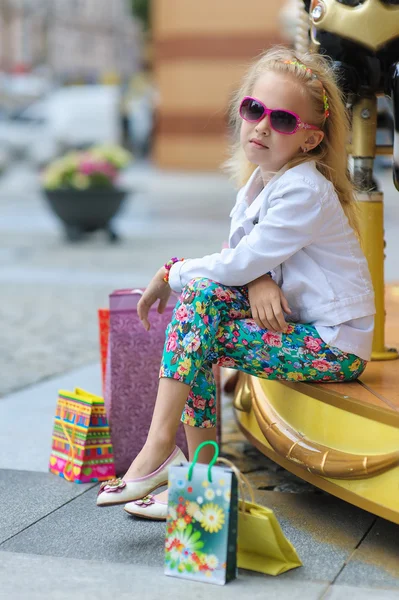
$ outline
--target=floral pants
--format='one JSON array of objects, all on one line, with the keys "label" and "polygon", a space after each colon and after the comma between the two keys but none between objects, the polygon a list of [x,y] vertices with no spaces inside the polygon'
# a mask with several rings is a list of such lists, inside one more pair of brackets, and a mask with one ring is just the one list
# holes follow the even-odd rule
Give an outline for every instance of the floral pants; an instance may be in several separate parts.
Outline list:
[{"label": "floral pants", "polygon": [[345,353],[326,344],[319,336],[315,327],[309,324],[289,323],[287,333],[276,333],[258,327],[251,316],[247,287],[228,287],[204,278],[194,278],[184,288],[166,331],[166,337],[159,377],[172,378],[189,385],[191,389],[181,419],[183,423],[198,427],[214,427],[216,423],[216,388],[212,370],[212,364],[240,370],[248,374],[272,380],[306,381],[321,382],[348,381],[357,379],[365,368],[367,362],[354,355]]}]

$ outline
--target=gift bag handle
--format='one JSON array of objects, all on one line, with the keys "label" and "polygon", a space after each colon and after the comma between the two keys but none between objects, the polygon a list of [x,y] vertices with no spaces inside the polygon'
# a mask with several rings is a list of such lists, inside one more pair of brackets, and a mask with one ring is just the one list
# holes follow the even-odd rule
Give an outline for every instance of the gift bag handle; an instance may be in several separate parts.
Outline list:
[{"label": "gift bag handle", "polygon": [[219,447],[217,443],[213,441],[207,441],[200,444],[197,448],[194,455],[193,460],[189,468],[188,475],[188,480],[191,481],[194,467],[197,462],[199,453],[203,447],[207,445],[211,445],[214,447],[215,451],[214,455],[209,465],[208,470],[208,481],[212,483],[212,477],[211,470],[218,458],[219,454]]},{"label": "gift bag handle", "polygon": [[[60,424],[64,434],[69,444],[70,448],[68,455],[68,459],[65,463],[63,471],[64,478],[68,481],[73,481],[74,477],[73,471],[75,464],[75,458],[77,453],[75,446],[75,437],[76,429],[73,427],[71,427],[72,432],[72,436],[70,436],[65,423],[64,420],[66,417],[66,409],[64,405],[64,413],[60,415]],[[70,463],[71,467],[71,474],[70,477],[67,473],[67,468]]]},{"label": "gift bag handle", "polygon": [[251,500],[252,504],[255,503],[255,500],[253,488],[247,477],[242,473],[234,463],[227,459],[220,456],[216,462],[225,464],[230,467],[235,474],[237,479],[241,497],[240,502],[242,503],[241,508],[242,511],[245,512],[245,489],[247,489]]}]

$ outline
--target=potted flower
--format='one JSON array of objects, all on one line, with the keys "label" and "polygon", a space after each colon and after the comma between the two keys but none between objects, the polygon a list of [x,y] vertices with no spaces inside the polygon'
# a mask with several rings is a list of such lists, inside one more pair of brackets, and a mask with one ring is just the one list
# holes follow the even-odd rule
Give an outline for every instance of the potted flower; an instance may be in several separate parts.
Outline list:
[{"label": "potted flower", "polygon": [[54,213],[60,218],[64,225],[68,239],[75,241],[81,238],[85,233],[103,229],[108,233],[111,241],[117,240],[117,236],[110,225],[110,221],[120,208],[127,192],[120,188],[117,183],[119,173],[132,159],[132,155],[119,146],[104,145],[93,147],[87,150],[71,152],[49,164],[44,171],[42,180],[45,195]]}]

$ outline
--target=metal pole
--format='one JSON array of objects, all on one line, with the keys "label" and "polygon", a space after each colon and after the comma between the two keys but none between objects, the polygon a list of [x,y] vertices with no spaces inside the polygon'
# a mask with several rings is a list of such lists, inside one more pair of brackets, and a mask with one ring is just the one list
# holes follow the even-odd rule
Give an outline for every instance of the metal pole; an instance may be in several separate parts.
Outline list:
[{"label": "metal pole", "polygon": [[375,143],[377,122],[377,100],[375,96],[358,98],[353,107],[352,128],[352,149],[354,171],[353,175],[355,184],[358,190],[357,196],[359,210],[362,246],[368,262],[374,288],[376,308],[375,325],[372,352],[372,360],[390,360],[399,358],[397,350],[385,347],[385,312],[384,289],[384,249],[383,204],[383,193],[375,189],[373,178],[373,166],[376,147]]}]

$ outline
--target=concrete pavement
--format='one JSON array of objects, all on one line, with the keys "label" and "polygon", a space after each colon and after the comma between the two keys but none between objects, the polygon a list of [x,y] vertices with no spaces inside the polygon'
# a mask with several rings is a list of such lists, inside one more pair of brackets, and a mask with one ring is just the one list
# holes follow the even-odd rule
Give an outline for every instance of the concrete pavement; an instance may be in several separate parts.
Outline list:
[{"label": "concrete pavement", "polygon": [[[41,195],[37,175],[26,165],[18,165],[0,181],[0,262],[2,353],[0,400],[0,598],[56,599],[97,597],[146,598],[207,598],[216,593],[222,598],[243,598],[387,600],[399,597],[398,527],[319,491],[267,460],[248,444],[237,431],[232,415],[231,397],[223,400],[223,450],[249,477],[256,490],[257,501],[274,509],[284,532],[296,548],[304,566],[275,578],[240,570],[238,580],[223,588],[166,577],[162,573],[164,524],[137,521],[118,507],[99,510],[95,505],[96,484],[79,485],[68,483],[47,472],[53,418],[58,389],[79,386],[100,394],[96,309],[106,305],[112,288],[144,286],[162,262],[171,255],[198,256],[218,250],[228,231],[228,214],[235,195],[227,180],[220,175],[159,173],[147,164],[133,166],[124,179],[134,191],[116,225],[123,236],[123,243],[112,247],[99,234],[76,246],[64,243],[57,221],[50,214]],[[395,261],[399,244],[395,231],[399,221],[399,196],[391,190],[387,173],[380,175],[389,191],[386,196],[387,279],[396,280]]]}]

